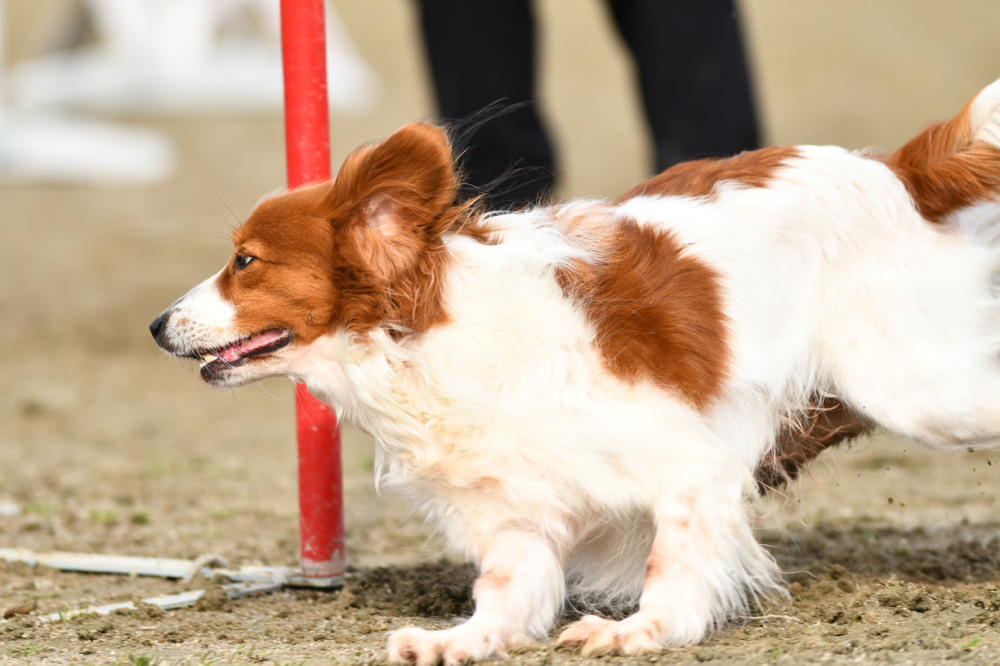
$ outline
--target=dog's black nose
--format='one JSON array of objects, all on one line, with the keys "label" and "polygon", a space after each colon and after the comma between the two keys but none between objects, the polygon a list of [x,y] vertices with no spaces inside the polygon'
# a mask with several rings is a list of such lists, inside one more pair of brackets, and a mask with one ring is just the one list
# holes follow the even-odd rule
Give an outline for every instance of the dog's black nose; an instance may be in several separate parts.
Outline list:
[{"label": "dog's black nose", "polygon": [[162,339],[167,321],[167,314],[165,313],[159,316],[150,324],[149,328],[152,335],[157,342],[162,345]]}]

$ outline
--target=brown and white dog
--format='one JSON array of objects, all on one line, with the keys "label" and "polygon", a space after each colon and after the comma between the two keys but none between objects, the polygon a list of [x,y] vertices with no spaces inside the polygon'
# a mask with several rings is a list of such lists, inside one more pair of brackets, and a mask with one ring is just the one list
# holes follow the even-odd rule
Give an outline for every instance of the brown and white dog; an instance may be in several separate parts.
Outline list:
[{"label": "brown and white dog", "polygon": [[277,374],[293,378],[376,438],[379,480],[406,493],[440,528],[452,548],[478,563],[474,616],[443,632],[404,628],[389,638],[390,661],[426,664],[484,659],[548,635],[565,601],[639,607],[621,622],[587,615],[561,632],[560,643],[583,647],[584,654],[648,652],[695,642],[760,596],[781,592],[778,569],[752,534],[747,502],[757,487],[780,483],[826,446],[874,427],[948,449],[989,444],[1000,436],[1000,80],[979,93],[954,119],[927,129],[889,157],[816,146],[774,148],[676,166],[612,201],[586,200],[513,212],[487,212],[455,203],[457,183],[449,137],[436,126],[417,122],[349,155],[335,180],[267,198],[233,236],[235,251],[227,266],[169,307],[150,327],[159,345],[172,354],[200,360],[205,382],[232,387]]}]

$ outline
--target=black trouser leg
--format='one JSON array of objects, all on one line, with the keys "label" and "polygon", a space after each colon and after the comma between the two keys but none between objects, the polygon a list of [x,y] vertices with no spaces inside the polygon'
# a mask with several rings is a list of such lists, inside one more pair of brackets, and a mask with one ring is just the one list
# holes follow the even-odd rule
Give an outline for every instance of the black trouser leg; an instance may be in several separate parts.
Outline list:
[{"label": "black trouser leg", "polygon": [[524,170],[486,196],[489,207],[515,207],[538,199],[550,190],[554,179],[554,149],[540,118],[535,101],[536,71],[535,22],[530,0],[420,0],[420,19],[440,115],[447,120],[462,120],[501,100],[506,104],[524,104],[514,110],[493,118],[477,129],[470,139],[462,164],[466,179],[473,187],[462,195],[467,196],[503,177],[513,167]]},{"label": "black trouser leg", "polygon": [[657,170],[662,170],[680,161],[697,157],[730,155],[745,150],[759,147],[758,127],[748,68],[740,26],[733,0],[608,0],[607,4],[620,34],[633,55],[647,119],[655,141]]}]

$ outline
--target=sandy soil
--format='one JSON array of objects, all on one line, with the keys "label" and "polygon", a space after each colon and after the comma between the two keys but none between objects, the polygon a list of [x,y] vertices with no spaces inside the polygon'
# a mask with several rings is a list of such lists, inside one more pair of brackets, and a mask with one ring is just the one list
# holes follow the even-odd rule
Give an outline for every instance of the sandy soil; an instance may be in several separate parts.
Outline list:
[{"label": "sandy soil", "polygon": [[[0,517],[0,546],[180,557],[217,553],[234,564],[295,564],[298,538],[291,390],[287,382],[274,381],[235,392],[217,392],[201,386],[192,367],[163,358],[145,328],[163,306],[226,260],[229,229],[284,178],[281,121],[276,117],[124,118],[168,131],[179,143],[183,169],[163,185],[131,189],[27,185],[0,187],[0,503],[17,504],[21,514]],[[760,531],[787,573],[793,598],[728,627],[701,645],[638,660],[608,659],[608,663],[932,662],[956,659],[983,664],[1000,662],[1000,608],[997,493],[1000,453],[942,454],[880,437],[820,458],[802,483],[773,499]],[[365,436],[347,428],[344,449],[348,554],[355,571],[343,592],[287,591],[240,601],[209,600],[192,609],[164,612],[149,609],[40,625],[39,614],[193,588],[163,580],[65,574],[18,565],[0,566],[0,659],[60,663],[380,663],[386,631],[412,623],[442,627],[469,610],[469,567],[444,560],[440,546],[399,501],[376,497],[371,483],[372,449]],[[807,3],[772,0],[745,5],[768,137],[772,143],[801,142],[894,146],[932,118],[950,115],[980,86],[1000,75],[1000,3],[964,3],[961,15],[937,1]],[[547,110],[563,147],[564,195],[614,195],[645,176],[644,136],[625,60],[595,1],[547,0],[539,4],[545,27],[543,78]],[[335,161],[351,148],[432,112],[407,2],[336,3],[359,47],[383,77],[383,97],[370,114],[333,116]],[[548,646],[516,655],[509,663],[581,664],[577,654]]]}]

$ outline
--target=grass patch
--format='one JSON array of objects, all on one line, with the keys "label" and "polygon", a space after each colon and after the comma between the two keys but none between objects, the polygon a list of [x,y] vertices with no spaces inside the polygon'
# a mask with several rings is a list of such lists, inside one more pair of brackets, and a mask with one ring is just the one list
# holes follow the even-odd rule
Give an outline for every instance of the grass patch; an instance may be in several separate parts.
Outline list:
[{"label": "grass patch", "polygon": [[108,509],[93,509],[90,513],[90,520],[95,523],[108,526],[117,525],[119,521],[118,515],[114,510]]}]

